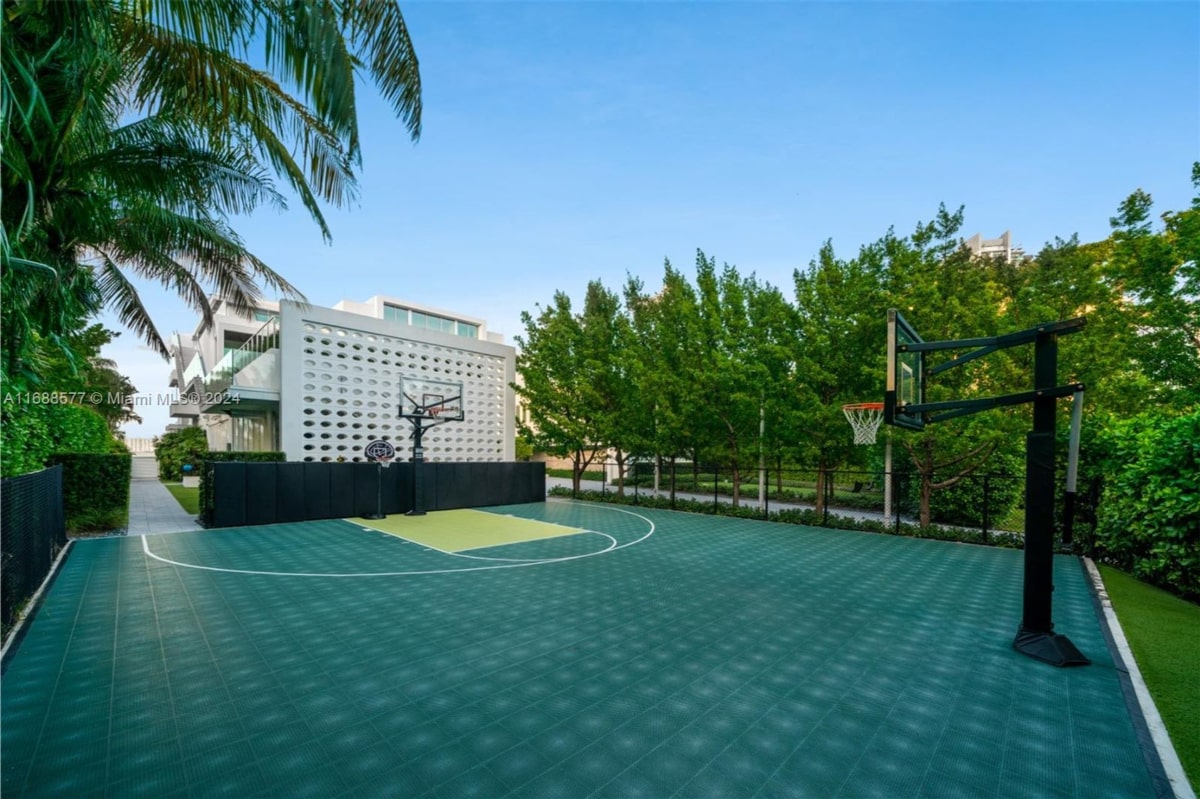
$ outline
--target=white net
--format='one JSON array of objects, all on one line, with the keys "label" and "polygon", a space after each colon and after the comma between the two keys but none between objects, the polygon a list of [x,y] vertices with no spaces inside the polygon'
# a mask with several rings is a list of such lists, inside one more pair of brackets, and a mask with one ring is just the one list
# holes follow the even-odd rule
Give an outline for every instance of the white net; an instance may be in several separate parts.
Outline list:
[{"label": "white net", "polygon": [[883,418],[883,403],[862,403],[843,406],[843,411],[854,432],[854,444],[859,445],[875,444],[876,440],[876,435]]}]

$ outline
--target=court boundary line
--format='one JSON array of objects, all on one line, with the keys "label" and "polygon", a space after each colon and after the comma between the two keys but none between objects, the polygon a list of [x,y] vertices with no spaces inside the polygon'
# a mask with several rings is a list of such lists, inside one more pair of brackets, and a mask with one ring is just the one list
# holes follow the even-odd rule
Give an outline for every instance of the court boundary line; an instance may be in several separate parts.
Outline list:
[{"label": "court boundary line", "polygon": [[408,538],[399,534],[374,528],[358,525],[365,531],[375,532],[397,538],[408,543],[428,549],[453,557],[489,561],[498,561],[535,564],[554,561],[558,559],[509,558],[490,557],[464,554],[473,550],[488,549],[540,541],[559,539],[579,535],[594,534],[608,538],[611,543],[606,549],[586,554],[587,556],[604,554],[618,547],[618,542],[612,536],[602,532],[583,528],[571,528],[574,532],[566,533],[556,536],[475,547],[457,551],[445,550],[424,542]]},{"label": "court boundary line", "polygon": [[1175,799],[1196,799],[1196,794],[1183,767],[1165,724],[1145,682],[1111,601],[1096,563],[1089,557],[1082,557],[1085,573],[1090,579],[1094,597],[1100,606],[1103,625],[1107,625],[1112,642],[1122,662],[1116,665],[1123,667],[1142,715],[1145,728],[1155,749],[1166,779]]},{"label": "court boundary line", "polygon": [[[619,508],[606,507],[602,509],[628,514],[642,520],[649,526],[649,530],[638,539],[595,552],[550,559],[495,564],[454,569],[412,570],[385,572],[329,573],[313,572],[285,572],[227,568],[180,562],[156,554],[150,550],[148,543],[149,535],[141,535],[143,554],[160,562],[177,567],[221,573],[267,576],[340,579],[349,578],[414,576],[432,574],[448,574],[529,567],[571,561],[606,554],[639,544],[652,536],[656,530],[655,523],[643,515]],[[350,524],[359,529],[408,540],[373,528],[365,528],[358,525]],[[445,554],[456,554],[434,549]]]}]

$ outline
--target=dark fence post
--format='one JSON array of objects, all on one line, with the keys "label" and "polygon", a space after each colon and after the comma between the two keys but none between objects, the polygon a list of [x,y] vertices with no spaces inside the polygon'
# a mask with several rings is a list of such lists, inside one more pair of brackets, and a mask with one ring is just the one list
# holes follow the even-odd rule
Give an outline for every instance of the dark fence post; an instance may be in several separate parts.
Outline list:
[{"label": "dark fence post", "polygon": [[984,544],[989,544],[990,512],[990,475],[983,475],[983,518],[982,535]]}]

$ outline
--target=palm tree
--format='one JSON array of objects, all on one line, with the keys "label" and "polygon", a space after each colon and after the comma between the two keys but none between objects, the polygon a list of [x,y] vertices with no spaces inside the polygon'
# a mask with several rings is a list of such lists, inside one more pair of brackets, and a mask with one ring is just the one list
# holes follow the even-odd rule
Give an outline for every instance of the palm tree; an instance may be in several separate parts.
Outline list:
[{"label": "palm tree", "polygon": [[148,279],[176,291],[208,321],[210,289],[243,309],[260,297],[260,284],[297,298],[300,292],[247,249],[228,220],[265,204],[286,206],[275,179],[285,182],[329,240],[321,203],[342,206],[354,198],[360,157],[354,82],[360,71],[370,75],[414,140],[419,137],[421,108],[418,64],[399,6],[383,0],[208,0],[199,4],[164,0],[8,0],[0,36],[2,136],[2,232],[5,374],[16,375],[29,331],[51,339],[77,327],[101,306],[110,309],[136,334],[166,356],[167,349],[139,297],[135,281]]}]

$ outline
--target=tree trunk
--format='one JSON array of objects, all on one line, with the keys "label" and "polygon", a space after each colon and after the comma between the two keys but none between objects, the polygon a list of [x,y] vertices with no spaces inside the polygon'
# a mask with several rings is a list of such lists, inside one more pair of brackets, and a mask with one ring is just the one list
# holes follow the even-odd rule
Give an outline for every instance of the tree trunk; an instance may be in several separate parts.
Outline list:
[{"label": "tree trunk", "polygon": [[933,491],[933,482],[932,475],[922,471],[921,474],[919,520],[920,527],[923,529],[929,527],[931,522],[931,499]]}]

